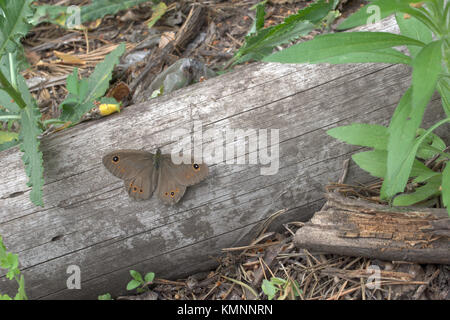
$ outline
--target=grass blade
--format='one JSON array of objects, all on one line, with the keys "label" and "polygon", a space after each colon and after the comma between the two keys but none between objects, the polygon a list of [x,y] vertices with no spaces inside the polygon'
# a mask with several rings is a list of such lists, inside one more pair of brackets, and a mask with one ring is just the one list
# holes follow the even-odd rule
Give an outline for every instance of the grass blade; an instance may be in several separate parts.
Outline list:
[{"label": "grass blade", "polygon": [[[275,53],[263,59],[263,61],[271,62],[292,63],[317,63],[332,61],[333,58],[347,55],[364,52],[372,52],[376,54],[378,50],[390,48],[403,45],[424,46],[424,43],[415,39],[385,32],[346,32],[344,33],[326,34],[318,36],[312,40],[294,45],[284,50]],[[360,61],[361,57],[357,55],[356,63]],[[352,62],[348,57],[345,62]],[[363,62],[368,62],[371,60],[366,60]]]}]

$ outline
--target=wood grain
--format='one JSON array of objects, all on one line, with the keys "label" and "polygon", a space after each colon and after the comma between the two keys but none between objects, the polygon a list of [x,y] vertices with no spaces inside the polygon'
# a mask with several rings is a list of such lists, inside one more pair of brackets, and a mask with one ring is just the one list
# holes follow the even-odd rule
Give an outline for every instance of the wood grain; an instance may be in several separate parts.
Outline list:
[{"label": "wood grain", "polygon": [[326,194],[328,200],[323,209],[314,214],[310,221],[296,232],[294,241],[297,246],[317,252],[332,253],[351,256],[360,256],[390,261],[405,261],[426,264],[450,264],[450,239],[448,235],[448,224],[450,220],[446,209],[414,208],[408,208],[392,207],[370,203],[365,201],[346,198],[336,192],[331,192]]},{"label": "wood grain", "polygon": [[[359,149],[337,141],[326,134],[327,129],[355,122],[387,124],[398,101],[410,82],[411,70],[408,66],[379,64],[317,65],[289,65],[254,63],[229,73],[149,101],[128,107],[122,112],[97,121],[88,122],[44,138],[41,144],[45,164],[44,209],[30,204],[25,172],[18,147],[0,153],[1,180],[0,189],[0,232],[8,249],[19,255],[29,297],[35,299],[95,299],[98,295],[108,292],[114,296],[125,294],[130,269],[146,272],[153,271],[160,278],[175,278],[206,269],[215,264],[214,256],[220,255],[222,248],[244,244],[253,237],[259,223],[278,210],[287,209],[286,213],[273,223],[275,227],[288,220],[306,221],[324,203],[322,187],[330,181],[336,181],[341,173],[343,160]],[[171,134],[177,128],[191,129],[195,120],[201,121],[204,129],[247,128],[279,129],[280,168],[277,174],[269,176],[260,175],[260,165],[211,165],[209,177],[201,183],[188,189],[183,199],[174,207],[165,206],[154,197],[147,201],[132,201],[125,192],[122,181],[110,175],[101,163],[102,156],[113,149],[123,148],[170,151],[173,145]],[[68,265],[78,265],[81,269],[81,290],[67,290]],[[425,127],[443,117],[437,94],[427,110]],[[348,179],[366,182],[372,179],[352,164]],[[0,273],[0,292],[13,293],[16,286]],[[395,31],[395,23],[390,19],[369,28],[373,30]]]}]

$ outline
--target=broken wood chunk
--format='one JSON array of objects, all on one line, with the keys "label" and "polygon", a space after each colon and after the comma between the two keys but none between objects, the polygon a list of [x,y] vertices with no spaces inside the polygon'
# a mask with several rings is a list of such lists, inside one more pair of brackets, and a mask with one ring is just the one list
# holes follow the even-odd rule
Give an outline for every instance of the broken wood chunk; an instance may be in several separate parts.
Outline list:
[{"label": "broken wood chunk", "polygon": [[315,213],[311,220],[302,228],[298,230],[295,236],[295,243],[297,247],[316,251],[353,256],[361,256],[385,260],[406,261],[421,263],[435,263],[450,264],[450,220],[445,209],[418,208],[412,207],[391,207],[348,198],[332,191],[326,194],[327,202],[323,209]]}]

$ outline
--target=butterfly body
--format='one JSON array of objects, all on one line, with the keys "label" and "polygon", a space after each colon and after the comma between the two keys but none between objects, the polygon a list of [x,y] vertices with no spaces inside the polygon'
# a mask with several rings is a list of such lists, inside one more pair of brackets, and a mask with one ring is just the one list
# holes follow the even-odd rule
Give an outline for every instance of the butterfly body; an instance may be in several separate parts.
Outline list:
[{"label": "butterfly body", "polygon": [[114,175],[124,180],[125,187],[130,197],[137,199],[148,199],[155,192],[164,203],[169,204],[175,204],[180,200],[186,191],[186,187],[196,184],[205,179],[208,174],[208,166],[205,164],[198,164],[193,162],[189,164],[181,164],[177,165],[172,162],[170,154],[162,154],[159,149],[155,154],[145,151],[124,149],[109,153],[103,157],[102,161],[105,167]]}]

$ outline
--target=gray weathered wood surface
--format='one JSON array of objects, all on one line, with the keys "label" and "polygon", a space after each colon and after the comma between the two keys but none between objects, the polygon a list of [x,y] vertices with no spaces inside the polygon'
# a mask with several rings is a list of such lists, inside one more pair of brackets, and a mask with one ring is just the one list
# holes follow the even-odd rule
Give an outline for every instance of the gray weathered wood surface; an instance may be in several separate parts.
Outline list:
[{"label": "gray weathered wood surface", "polygon": [[[125,294],[130,269],[156,272],[157,277],[172,278],[209,268],[215,264],[214,256],[220,255],[222,248],[242,244],[254,236],[254,227],[274,212],[287,207],[287,212],[278,222],[307,219],[324,204],[322,188],[328,181],[336,181],[341,174],[342,162],[358,149],[339,142],[326,135],[326,129],[355,122],[387,124],[399,99],[410,83],[410,67],[379,64],[324,65],[288,65],[255,63],[227,74],[150,101],[132,106],[122,112],[97,121],[83,123],[65,131],[43,138],[41,143],[45,164],[44,209],[31,205],[20,151],[16,147],[0,153],[1,180],[0,187],[0,232],[8,249],[19,255],[29,297],[36,299],[63,299],[94,298],[109,291],[112,295]],[[191,129],[193,120],[201,120],[204,129],[215,128],[268,128],[279,129],[280,145],[280,169],[276,175],[260,176],[260,165],[211,165],[209,178],[197,186],[189,187],[183,199],[176,207],[166,207],[155,196],[149,200],[137,202],[130,199],[123,188],[123,182],[108,173],[101,163],[102,155],[116,148],[132,148],[153,151],[157,147],[168,153],[171,147],[171,132],[178,127]],[[69,290],[66,285],[68,265],[78,265],[81,270],[81,290]],[[439,98],[435,96],[426,116],[426,126],[442,117]],[[0,292],[12,293],[16,286],[1,273]],[[351,165],[349,179],[367,182],[370,178]],[[392,19],[370,28],[391,31],[396,28]]]},{"label": "gray weathered wood surface", "polygon": [[450,250],[449,224],[450,220],[446,209],[392,207],[376,204],[359,199],[346,198],[338,192],[330,192],[326,194],[327,201],[323,208],[319,211],[301,228],[297,230],[293,242],[300,248],[305,248],[311,251],[338,254],[352,256],[360,256],[389,261],[407,261],[416,263],[445,264],[450,264]]}]

